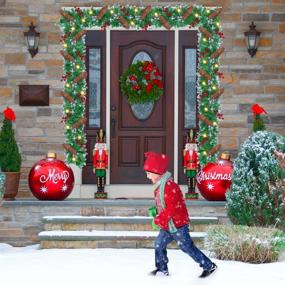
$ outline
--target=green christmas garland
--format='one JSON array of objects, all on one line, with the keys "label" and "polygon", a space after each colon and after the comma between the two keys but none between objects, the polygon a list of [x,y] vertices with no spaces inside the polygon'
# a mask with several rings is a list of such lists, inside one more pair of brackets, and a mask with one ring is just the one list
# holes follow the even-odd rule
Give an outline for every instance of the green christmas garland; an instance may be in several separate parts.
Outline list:
[{"label": "green christmas garland", "polygon": [[197,82],[199,131],[198,135],[199,153],[199,161],[203,165],[210,161],[215,161],[220,146],[217,139],[218,135],[218,123],[223,117],[220,108],[220,98],[224,90],[219,86],[219,79],[224,76],[219,70],[219,58],[223,51],[222,43],[223,35],[220,24],[219,15],[222,9],[215,7],[206,7],[199,5],[153,6],[140,7],[131,5],[124,6],[115,5],[111,6],[81,8],[79,7],[60,9],[61,16],[59,23],[62,33],[61,41],[63,45],[61,53],[64,58],[64,74],[62,78],[65,82],[63,93],[64,101],[63,106],[65,129],[65,139],[66,161],[81,167],[85,165],[86,155],[86,135],[84,131],[85,115],[86,81],[85,48],[85,34],[87,29],[99,27],[103,32],[107,27],[120,28],[143,31],[153,28],[165,29],[180,28],[196,29],[198,33],[198,51]]},{"label": "green christmas garland", "polygon": [[120,82],[121,92],[127,97],[129,104],[152,102],[158,100],[163,94],[163,87],[162,76],[157,66],[153,62],[149,61],[139,61],[133,64],[127,69],[124,72],[120,78]]}]

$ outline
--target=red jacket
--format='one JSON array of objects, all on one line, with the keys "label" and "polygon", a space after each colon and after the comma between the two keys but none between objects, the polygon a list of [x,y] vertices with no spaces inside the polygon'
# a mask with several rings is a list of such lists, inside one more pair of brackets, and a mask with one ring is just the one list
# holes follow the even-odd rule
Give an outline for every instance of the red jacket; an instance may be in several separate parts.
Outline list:
[{"label": "red jacket", "polygon": [[173,179],[168,179],[165,185],[164,195],[165,207],[166,208],[162,209],[161,203],[159,195],[159,187],[154,192],[156,206],[158,213],[154,220],[154,223],[164,230],[169,230],[168,224],[171,218],[176,228],[178,228],[190,223],[189,222],[189,217],[186,205],[180,187],[176,183],[171,180]]}]

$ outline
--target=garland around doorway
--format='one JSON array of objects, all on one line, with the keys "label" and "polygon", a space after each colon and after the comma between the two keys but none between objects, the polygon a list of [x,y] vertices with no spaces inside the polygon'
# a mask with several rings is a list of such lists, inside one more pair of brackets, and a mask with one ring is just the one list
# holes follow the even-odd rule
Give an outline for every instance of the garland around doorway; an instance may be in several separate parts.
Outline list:
[{"label": "garland around doorway", "polygon": [[219,79],[224,76],[219,70],[219,58],[223,51],[222,42],[223,36],[219,18],[222,8],[206,7],[198,5],[188,6],[184,5],[157,7],[119,6],[110,6],[82,8],[78,7],[70,8],[64,8],[60,11],[61,17],[59,23],[62,32],[61,41],[62,47],[61,54],[64,59],[64,74],[61,79],[64,83],[64,88],[61,94],[64,98],[62,119],[65,124],[65,141],[64,146],[67,162],[75,164],[80,167],[85,166],[86,154],[86,136],[84,132],[85,119],[86,81],[87,75],[85,63],[85,39],[86,29],[99,28],[104,31],[107,27],[143,31],[159,28],[169,30],[173,28],[185,28],[198,30],[199,39],[198,44],[199,60],[197,68],[197,79],[199,131],[198,138],[200,163],[203,165],[210,161],[216,161],[218,151],[221,147],[217,140],[218,132],[218,123],[223,117],[220,108],[219,98],[225,90],[220,87]]}]

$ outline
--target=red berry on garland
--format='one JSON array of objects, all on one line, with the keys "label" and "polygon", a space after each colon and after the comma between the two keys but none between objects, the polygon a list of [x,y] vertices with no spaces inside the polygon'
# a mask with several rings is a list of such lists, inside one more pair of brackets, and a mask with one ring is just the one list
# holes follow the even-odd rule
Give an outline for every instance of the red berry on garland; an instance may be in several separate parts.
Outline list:
[{"label": "red berry on garland", "polygon": [[218,113],[217,115],[218,119],[223,120],[224,119],[224,115],[222,113]]},{"label": "red berry on garland", "polygon": [[67,75],[63,75],[61,78],[61,81],[66,81],[67,79]]},{"label": "red berry on garland", "polygon": [[102,31],[106,31],[106,28],[109,24],[109,22],[105,22],[103,26],[101,28]]},{"label": "red berry on garland", "polygon": [[148,29],[148,25],[145,25],[143,29],[143,31],[147,31]]},{"label": "red berry on garland", "polygon": [[223,32],[217,31],[216,30],[216,34],[221,38],[224,39],[224,35]]},{"label": "red berry on garland", "polygon": [[221,72],[217,72],[217,73],[219,77],[219,78],[223,79],[224,78],[224,74]]}]

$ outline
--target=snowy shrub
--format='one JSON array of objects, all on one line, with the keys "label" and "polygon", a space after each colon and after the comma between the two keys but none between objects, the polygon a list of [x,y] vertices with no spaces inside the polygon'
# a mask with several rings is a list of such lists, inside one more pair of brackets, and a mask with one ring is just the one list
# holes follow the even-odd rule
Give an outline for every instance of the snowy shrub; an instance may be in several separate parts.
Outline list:
[{"label": "snowy shrub", "polygon": [[234,169],[231,189],[227,193],[226,197],[227,201],[226,205],[228,216],[234,224],[253,226],[275,226],[285,229],[284,185],[282,187],[282,171],[274,153],[275,149],[284,152],[285,140],[281,135],[275,133],[264,131],[260,131],[251,135],[243,144],[237,157],[234,162]]},{"label": "snowy shrub", "polygon": [[277,261],[282,250],[285,250],[285,235],[283,231],[277,229],[271,228],[254,227],[231,225],[212,225],[207,232],[207,236],[205,241],[207,249],[214,253],[216,258],[224,260],[233,260],[254,263],[265,263]]}]

